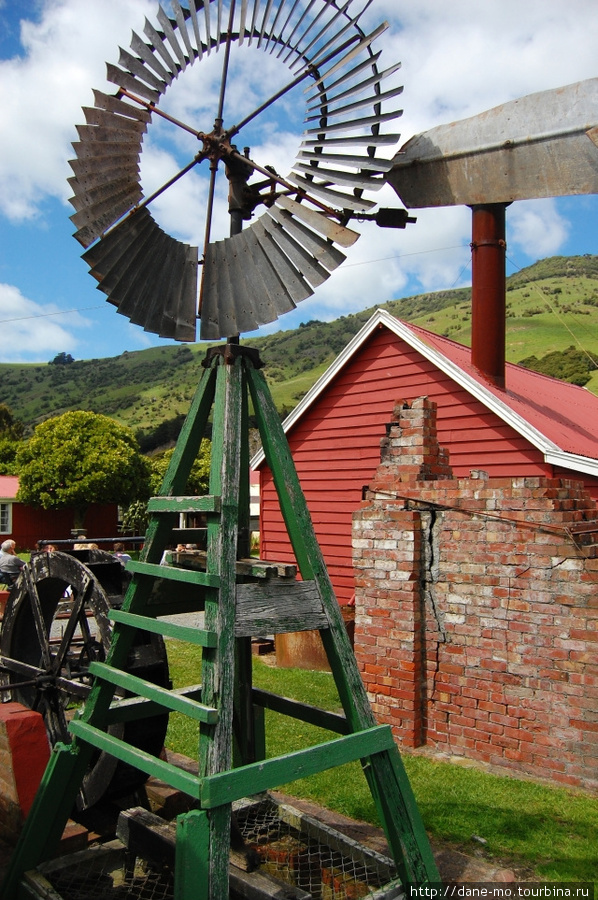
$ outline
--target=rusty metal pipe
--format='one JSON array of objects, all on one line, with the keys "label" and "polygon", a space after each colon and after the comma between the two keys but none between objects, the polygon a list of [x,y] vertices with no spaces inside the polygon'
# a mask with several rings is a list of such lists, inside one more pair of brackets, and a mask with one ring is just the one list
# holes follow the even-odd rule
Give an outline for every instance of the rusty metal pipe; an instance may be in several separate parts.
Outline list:
[{"label": "rusty metal pipe", "polygon": [[472,332],[471,361],[487,380],[501,388],[505,387],[505,357],[506,281],[505,270],[506,248],[506,203],[472,206]]}]

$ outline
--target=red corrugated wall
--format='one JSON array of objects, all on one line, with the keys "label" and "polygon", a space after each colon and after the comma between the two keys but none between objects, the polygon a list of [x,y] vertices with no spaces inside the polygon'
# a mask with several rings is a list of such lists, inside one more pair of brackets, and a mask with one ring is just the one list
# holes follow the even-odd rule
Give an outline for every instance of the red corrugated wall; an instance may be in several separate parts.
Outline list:
[{"label": "red corrugated wall", "polygon": [[[290,447],[315,528],[339,601],[344,604],[353,597],[354,585],[351,552],[351,519],[360,502],[362,486],[367,485],[380,461],[380,442],[395,403],[400,400],[410,401],[425,395],[438,404],[438,437],[440,445],[448,448],[455,478],[469,477],[471,469],[481,469],[496,477],[555,475],[553,468],[544,462],[542,454],[512,428],[388,329],[381,325],[302,417],[288,435]],[[281,516],[270,472],[264,464],[261,475],[261,554],[264,559],[291,561],[293,557]],[[582,479],[598,500],[598,483],[596,479],[564,470],[559,476],[572,479]]]}]

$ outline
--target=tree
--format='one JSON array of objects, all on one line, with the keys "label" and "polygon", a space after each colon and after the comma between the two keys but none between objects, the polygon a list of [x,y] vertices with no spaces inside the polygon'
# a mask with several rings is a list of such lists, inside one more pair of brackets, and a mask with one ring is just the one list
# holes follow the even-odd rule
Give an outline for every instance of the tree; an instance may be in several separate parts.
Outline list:
[{"label": "tree", "polygon": [[[209,485],[209,476],[211,452],[211,443],[204,438],[192,467],[185,489],[185,494],[189,496],[201,496],[207,492]],[[145,532],[148,522],[147,508],[145,502],[137,500],[130,504],[123,514],[121,526],[123,531],[139,535]],[[170,449],[153,457],[148,460],[150,468],[150,491],[152,495],[158,495],[174,450]]]},{"label": "tree", "polygon": [[8,404],[0,403],[0,438],[16,441],[20,441],[24,433],[24,424],[15,418],[13,413]]},{"label": "tree", "polygon": [[[211,452],[211,444],[208,440],[204,439],[201,444],[198,454],[192,466],[185,490],[186,496],[199,496],[205,494],[208,489]],[[165,475],[175,449],[169,449],[150,458],[149,462],[151,471],[150,478],[150,488],[152,495],[156,495],[160,490]]]},{"label": "tree", "polygon": [[16,500],[46,509],[74,508],[74,529],[82,527],[87,509],[91,503],[116,503],[126,505],[136,499],[149,496],[149,468],[147,460],[140,454],[136,440],[131,430],[106,416],[84,411],[72,411],[50,419],[37,426],[31,439],[20,448],[17,457],[20,487]]},{"label": "tree", "polygon": [[71,354],[67,354],[66,352],[61,352],[54,357],[49,363],[51,365],[70,365],[75,361]]}]

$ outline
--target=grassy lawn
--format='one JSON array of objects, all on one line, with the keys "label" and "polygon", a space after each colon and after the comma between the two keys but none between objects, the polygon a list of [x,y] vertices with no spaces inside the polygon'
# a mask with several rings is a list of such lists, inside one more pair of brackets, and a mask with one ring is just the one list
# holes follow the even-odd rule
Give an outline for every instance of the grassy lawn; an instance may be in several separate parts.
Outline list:
[{"label": "grassy lawn", "polygon": [[[432,837],[455,845],[466,852],[473,851],[472,834],[485,839],[484,851],[490,857],[510,860],[513,865],[528,866],[539,879],[560,881],[591,881],[598,878],[598,798],[567,790],[487,773],[477,769],[405,754],[403,758],[426,828]],[[312,800],[357,819],[379,825],[376,809],[358,763],[332,769],[283,787],[286,793]],[[256,686],[330,710],[340,711],[338,696],[330,673],[277,669],[256,658],[254,665],[254,681]],[[334,735],[313,726],[266,711],[267,755],[274,756],[327,740]],[[193,650],[187,645],[169,640],[168,651],[171,674],[176,687],[201,681],[199,666]],[[178,715],[172,713],[167,740],[169,748],[192,757],[197,756],[197,728]]]}]

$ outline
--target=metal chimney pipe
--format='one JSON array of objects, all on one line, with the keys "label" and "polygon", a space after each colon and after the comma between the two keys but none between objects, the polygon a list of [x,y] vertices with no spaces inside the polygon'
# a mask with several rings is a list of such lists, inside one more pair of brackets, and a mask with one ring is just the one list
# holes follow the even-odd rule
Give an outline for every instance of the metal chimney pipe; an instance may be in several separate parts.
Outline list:
[{"label": "metal chimney pipe", "polygon": [[508,204],[495,203],[472,206],[472,334],[471,361],[487,380],[501,388],[505,387],[506,303],[506,218],[505,211]]}]

